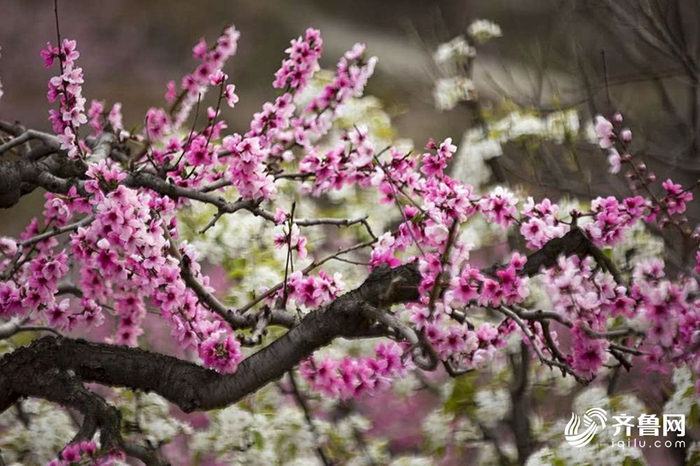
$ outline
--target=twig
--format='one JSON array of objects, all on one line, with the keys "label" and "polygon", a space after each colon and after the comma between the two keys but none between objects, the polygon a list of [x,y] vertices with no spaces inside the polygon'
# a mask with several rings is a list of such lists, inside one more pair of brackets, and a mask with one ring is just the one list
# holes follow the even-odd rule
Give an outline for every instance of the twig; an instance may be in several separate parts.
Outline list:
[{"label": "twig", "polygon": [[[181,275],[186,284],[209,309],[221,317],[234,329],[248,328],[255,325],[256,321],[255,316],[245,316],[232,312],[227,306],[222,303],[198,281],[192,272],[189,262],[189,258],[183,257],[180,253],[172,237],[166,228],[164,228],[164,234],[170,245],[170,252],[180,263]],[[283,326],[290,328],[294,326],[298,323],[298,319],[294,316],[285,312],[273,312],[270,318],[270,323]]]},{"label": "twig", "polygon": [[[54,0],[54,9],[55,25],[57,40],[57,47],[60,49],[62,45],[60,30],[59,14],[58,5],[58,0]],[[63,61],[62,57],[59,61],[60,65],[61,75],[64,71],[63,65]]]},{"label": "twig", "polygon": [[[333,225],[347,227],[357,224],[362,224],[366,229],[372,238],[376,239],[376,237],[372,231],[367,221],[368,217],[365,216],[352,219],[346,218],[312,218],[294,219],[294,223],[299,226]],[[273,213],[256,207],[246,208],[256,216],[259,216],[271,221],[275,220]]]},{"label": "twig", "polygon": [[401,322],[387,311],[383,311],[365,303],[360,308],[363,313],[369,318],[374,319],[381,323],[387,327],[394,330],[406,339],[410,343],[413,345],[419,345],[419,339],[415,332],[409,327]]},{"label": "twig", "polygon": [[458,222],[455,218],[450,228],[443,252],[440,258],[440,270],[437,277],[436,277],[430,294],[428,308],[430,316],[433,315],[435,303],[442,289],[442,278],[445,274],[444,268],[445,268],[448,262],[449,254],[453,244],[458,226]]},{"label": "twig", "polygon": [[296,206],[296,202],[293,202],[288,223],[287,242],[287,254],[285,264],[283,284],[283,294],[281,300],[281,308],[286,310],[289,289],[287,285],[288,281],[289,270],[291,266],[293,273],[292,245],[291,246],[292,236],[292,232],[294,221],[294,217]]},{"label": "twig", "polygon": [[[327,262],[341,255],[370,246],[377,241],[373,239],[341,250],[334,254],[326,257],[319,261],[315,261],[301,271],[303,275],[307,274]],[[262,301],[278,292],[284,286],[284,282],[281,282],[270,288],[247,304],[241,307],[237,310],[239,314],[243,314]]]},{"label": "twig", "polygon": [[[299,389],[294,376],[291,371],[288,373],[294,397],[297,403],[303,412],[309,429],[316,439],[318,443],[320,439],[320,435],[313,421],[310,410],[306,402]],[[315,449],[322,463],[326,466],[332,466],[334,463],[330,461],[321,445],[317,444]]]},{"label": "twig", "polygon": [[55,227],[45,232],[32,237],[19,243],[18,246],[25,247],[30,246],[47,239],[68,232],[74,231],[91,223],[95,218],[91,215],[76,222],[60,227]]},{"label": "twig", "polygon": [[589,382],[579,376],[566,364],[547,358],[542,352],[538,345],[535,337],[525,322],[516,313],[505,306],[502,305],[493,309],[502,313],[513,320],[521,329],[530,342],[533,349],[542,363],[550,367],[555,367],[560,369],[563,373],[567,373],[571,375],[582,384],[586,384]]},{"label": "twig", "polygon": [[0,146],[0,155],[15,147],[31,140],[37,139],[41,141],[52,149],[56,150],[60,150],[60,143],[56,137],[50,134],[39,131],[29,129],[20,135],[1,145]]},{"label": "twig", "polygon": [[210,222],[203,228],[199,231],[199,234],[205,234],[210,228],[214,226],[219,219],[224,215],[224,212],[220,209],[219,209]]}]

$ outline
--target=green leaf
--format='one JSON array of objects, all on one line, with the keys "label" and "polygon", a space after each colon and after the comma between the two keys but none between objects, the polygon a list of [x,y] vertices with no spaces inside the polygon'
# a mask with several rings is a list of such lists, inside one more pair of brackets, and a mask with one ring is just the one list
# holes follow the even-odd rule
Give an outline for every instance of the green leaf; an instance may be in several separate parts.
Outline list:
[{"label": "green leaf", "polygon": [[474,382],[477,376],[475,372],[464,375],[455,381],[453,390],[444,405],[445,412],[454,414],[459,413],[463,413],[472,414],[475,408],[475,397],[476,391]]},{"label": "green leaf", "polygon": [[691,455],[690,455],[686,464],[688,466],[700,466],[700,451],[695,450]]},{"label": "green leaf", "polygon": [[697,424],[697,420],[700,419],[700,410],[699,406],[696,403],[691,406],[689,416],[686,417],[687,428],[694,428]]},{"label": "green leaf", "polygon": [[256,431],[253,432],[254,444],[257,449],[262,450],[264,449],[264,437],[261,432],[260,432],[256,430]]}]

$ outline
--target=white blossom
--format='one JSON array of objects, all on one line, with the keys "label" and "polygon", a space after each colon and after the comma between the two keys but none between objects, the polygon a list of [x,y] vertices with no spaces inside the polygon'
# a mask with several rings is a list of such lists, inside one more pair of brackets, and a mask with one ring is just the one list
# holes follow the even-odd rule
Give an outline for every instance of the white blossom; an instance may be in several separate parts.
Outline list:
[{"label": "white blossom", "polygon": [[503,152],[500,141],[485,136],[481,130],[470,130],[465,133],[463,137],[457,154],[455,158],[456,162],[454,175],[456,179],[473,185],[478,188],[487,182],[491,176],[491,172],[485,162],[490,159],[501,156]]},{"label": "white blossom", "polygon": [[441,110],[449,110],[453,108],[460,102],[473,100],[476,92],[474,84],[470,79],[462,76],[457,76],[453,77],[438,79],[434,91],[434,98],[436,107]]},{"label": "white blossom", "polygon": [[[40,400],[28,399],[22,402],[22,410],[31,420],[28,427],[16,421],[13,410],[8,410],[0,415],[0,450],[4,456],[5,461],[12,462],[21,460],[26,464],[45,464],[55,457],[57,451],[61,450],[74,436],[76,429],[67,413],[63,410],[50,403]],[[20,458],[14,455],[22,452],[28,452]]]},{"label": "white blossom", "polygon": [[416,456],[412,457],[403,456],[396,459],[389,464],[389,466],[434,466],[434,459],[430,458]]},{"label": "white blossom", "polygon": [[447,414],[441,408],[433,411],[424,418],[421,427],[422,432],[425,434],[425,439],[433,449],[443,447],[448,444],[452,433],[450,425],[452,421],[452,416]]},{"label": "white blossom", "polygon": [[434,55],[435,62],[442,63],[456,61],[460,61],[468,57],[472,57],[476,55],[476,50],[468,44],[464,37],[459,36],[448,42],[439,45]]},{"label": "white blossom", "polygon": [[547,137],[558,143],[562,143],[565,139],[566,135],[574,135],[578,134],[580,127],[578,112],[576,109],[572,109],[559,112],[554,112],[547,116],[544,121],[545,125],[545,130]]},{"label": "white blossom", "polygon": [[472,22],[467,28],[467,32],[473,39],[479,43],[483,43],[493,38],[502,36],[502,32],[500,26],[488,20],[479,19]]},{"label": "white blossom", "polygon": [[510,395],[507,390],[500,389],[498,390],[490,390],[486,389],[476,393],[477,414],[478,418],[488,427],[494,427],[504,418],[505,418],[511,409],[511,400]]},{"label": "white blossom", "polygon": [[605,390],[603,387],[595,386],[583,390],[575,399],[573,403],[573,411],[581,415],[587,410],[593,408],[601,408],[605,410],[609,410],[610,400]]},{"label": "white blossom", "polygon": [[669,399],[665,404],[663,410],[664,414],[682,414],[687,417],[690,415],[692,407],[697,404],[698,400],[695,390],[695,385],[689,368],[683,367],[674,369],[673,376],[673,381],[675,390]]}]

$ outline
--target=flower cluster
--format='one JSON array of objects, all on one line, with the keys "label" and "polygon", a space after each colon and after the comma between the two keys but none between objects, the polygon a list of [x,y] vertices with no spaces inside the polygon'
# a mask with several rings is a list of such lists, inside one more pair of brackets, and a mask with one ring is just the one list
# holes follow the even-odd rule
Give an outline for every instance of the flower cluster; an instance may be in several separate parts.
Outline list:
[{"label": "flower cluster", "polygon": [[215,331],[199,345],[198,351],[202,360],[207,367],[213,368],[222,373],[232,373],[236,371],[238,365],[244,358],[243,354],[240,350],[240,343],[233,334],[225,336],[223,331]]},{"label": "flower cluster", "polygon": [[584,229],[591,239],[598,245],[612,246],[622,240],[624,232],[630,228],[634,223],[645,216],[648,212],[649,202],[640,196],[628,197],[621,202],[613,196],[605,198],[596,198],[591,203],[591,210],[593,214],[594,222],[585,225]]},{"label": "flower cluster", "polygon": [[367,136],[366,128],[358,128],[352,131],[345,133],[337,145],[322,155],[315,149],[308,150],[306,156],[299,162],[299,172],[305,174],[314,174],[314,182],[311,192],[315,197],[333,190],[338,190],[347,185],[356,184],[366,187],[371,181],[371,176],[376,173],[373,168],[373,160],[375,153],[373,145]]},{"label": "flower cluster", "polygon": [[297,126],[301,127],[304,132],[308,133],[306,137],[302,137],[302,142],[296,141],[302,145],[304,140],[312,141],[317,140],[328,132],[343,105],[351,98],[361,96],[368,80],[372,76],[377,61],[376,57],[365,58],[365,44],[355,44],[339,61],[336,68],[336,73],[332,82],[325,86],[319,95],[313,98],[304,110],[301,120],[297,120]]},{"label": "flower cluster", "polygon": [[105,103],[101,101],[92,100],[90,107],[87,112],[87,116],[89,120],[89,125],[92,127],[94,135],[99,136],[106,129],[123,138],[129,137],[129,133],[124,130],[122,120],[121,107],[121,103],[115,103],[107,113]]},{"label": "flower cluster", "polygon": [[455,61],[459,62],[468,57],[474,57],[476,53],[475,49],[468,43],[464,37],[459,36],[448,42],[439,45],[437,50],[434,55],[435,61],[439,63],[446,62]]},{"label": "flower cluster", "polygon": [[670,215],[677,214],[683,214],[686,210],[686,204],[693,200],[693,195],[691,192],[684,190],[680,184],[674,183],[670,178],[662,183],[662,187],[667,193],[662,200],[662,202]]},{"label": "flower cluster", "polygon": [[[59,456],[60,459],[55,459],[48,463],[48,466],[66,466],[79,463],[84,459],[86,460],[94,458],[97,452],[97,444],[93,441],[83,441],[67,445],[61,452]],[[118,458],[113,457],[106,459],[98,459],[91,464],[102,466],[107,466],[113,464],[116,459],[123,459],[123,454],[120,454]]]},{"label": "flower cluster", "polygon": [[306,30],[304,38],[300,37],[292,41],[290,47],[285,52],[289,54],[289,58],[283,61],[281,68],[276,72],[273,87],[278,88],[298,89],[304,87],[308,82],[311,77],[319,68],[318,61],[322,52],[322,41],[319,30],[310,28]]},{"label": "flower cluster", "polygon": [[608,160],[611,173],[619,173],[623,165],[627,166],[625,177],[633,191],[643,190],[649,195],[648,210],[645,214],[644,220],[648,222],[657,222],[663,228],[672,223],[683,235],[689,236],[688,220],[684,215],[687,203],[692,201],[693,194],[671,179],[662,182],[661,186],[665,193],[663,197],[655,195],[651,184],[656,180],[656,175],[648,169],[645,163],[635,161],[634,157],[629,153],[629,147],[632,141],[632,133],[629,129],[620,127],[624,117],[618,113],[614,115],[611,122],[600,115],[596,117],[594,130],[600,147],[609,151]]},{"label": "flower cluster", "polygon": [[[23,316],[30,311],[39,311],[43,312],[50,324],[59,327],[69,326],[69,318],[64,318],[68,305],[68,300],[64,299],[59,303],[55,298],[59,282],[68,272],[68,256],[64,250],[58,253],[53,252],[47,244],[39,245],[40,251],[34,258],[28,261],[25,255],[23,264],[15,274],[15,281],[0,282],[0,317],[8,319],[14,316]],[[23,257],[22,252],[13,247],[14,253],[10,256],[14,259]]]},{"label": "flower cluster", "polygon": [[480,43],[488,41],[489,39],[502,36],[502,32],[500,26],[488,20],[481,19],[472,22],[467,29],[467,33],[476,41]]},{"label": "flower cluster", "polygon": [[272,197],[276,191],[274,184],[274,177],[266,173],[266,168],[264,164],[270,154],[269,149],[262,144],[259,138],[253,137],[243,139],[239,134],[228,136],[223,140],[223,148],[230,154],[227,174],[243,198],[248,199],[264,198],[268,199]]},{"label": "flower cluster", "polygon": [[47,48],[40,52],[47,68],[52,66],[55,59],[59,60],[61,68],[61,74],[49,79],[47,97],[49,102],[59,101],[59,110],[52,109],[49,113],[49,119],[61,143],[61,149],[66,150],[70,158],[79,157],[81,150],[78,144],[78,130],[80,126],[88,121],[85,112],[86,99],[82,95],[82,86],[84,79],[82,68],[76,66],[76,61],[80,55],[76,48],[77,44],[75,40],[64,39],[60,47],[47,43]]},{"label": "flower cluster", "polygon": [[514,194],[505,188],[498,186],[491,193],[483,197],[479,202],[480,211],[486,216],[487,220],[501,225],[507,227],[515,221],[515,215],[517,211],[515,206],[518,202]]},{"label": "flower cluster", "polygon": [[[174,82],[169,82],[166,100],[171,104],[176,105],[177,110],[170,125],[173,131],[181,127],[198,101],[202,99],[210,85],[218,80],[226,81],[221,71],[226,61],[236,53],[238,40],[241,34],[231,25],[221,34],[214,45],[209,47],[202,38],[193,49],[193,57],[201,62],[193,72],[184,76],[180,84],[180,98],[177,97],[177,88]],[[231,103],[235,103],[236,98],[233,92],[234,88],[227,88],[227,100]],[[163,124],[167,122],[167,114],[158,112],[161,118],[166,118]],[[152,132],[151,137],[155,137]]]},{"label": "flower cluster", "polygon": [[439,80],[436,85],[433,93],[436,106],[439,110],[452,110],[458,103],[473,100],[476,94],[476,89],[472,80],[462,76],[453,76],[455,77],[444,78]]},{"label": "flower cluster", "polygon": [[344,289],[344,284],[339,273],[337,273],[332,276],[323,270],[321,270],[318,276],[304,275],[301,271],[297,271],[289,275],[286,282],[286,292],[283,288],[273,297],[269,301],[271,305],[275,298],[284,298],[286,293],[287,298],[292,300],[299,306],[304,306],[310,309],[316,308],[332,302]]},{"label": "flower cluster", "polygon": [[367,357],[361,358],[347,357],[339,361],[328,357],[317,362],[313,357],[303,362],[300,368],[301,374],[309,383],[313,389],[331,397],[339,397],[344,399],[377,393],[388,388],[392,380],[405,374],[409,367],[402,358],[402,350],[396,343],[379,343],[375,349],[375,357]]},{"label": "flower cluster", "polygon": [[275,247],[280,248],[288,248],[296,253],[299,259],[305,259],[307,255],[306,242],[307,244],[307,238],[301,235],[299,228],[296,224],[292,224],[290,228],[284,225],[282,233],[275,235],[274,242]]},{"label": "flower cluster", "polygon": [[527,201],[523,207],[523,213],[524,218],[521,222],[520,227],[520,233],[527,242],[527,247],[531,249],[539,249],[552,239],[562,237],[570,228],[556,216],[559,210],[559,206],[552,204],[550,200],[546,198],[539,203],[535,204],[533,197],[528,197]]}]

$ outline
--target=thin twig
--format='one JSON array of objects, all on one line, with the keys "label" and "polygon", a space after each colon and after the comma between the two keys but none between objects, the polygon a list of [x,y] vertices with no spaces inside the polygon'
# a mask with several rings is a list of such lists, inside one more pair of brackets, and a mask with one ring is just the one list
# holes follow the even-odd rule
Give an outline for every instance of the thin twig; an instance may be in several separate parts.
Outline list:
[{"label": "thin twig", "polygon": [[[291,371],[288,373],[294,397],[297,403],[302,410],[309,429],[314,436],[318,443],[320,439],[320,435],[313,421],[310,410],[306,402],[299,389],[294,376]],[[331,466],[335,463],[331,462],[320,444],[317,444],[315,449],[322,463],[326,466]]]},{"label": "thin twig", "polygon": [[55,227],[43,233],[34,236],[25,240],[18,244],[19,246],[24,247],[30,246],[34,244],[55,236],[68,232],[74,231],[91,223],[95,218],[91,215],[76,222],[60,227]]},{"label": "thin twig", "polygon": [[56,137],[50,134],[39,131],[29,129],[20,135],[1,145],[0,146],[0,155],[15,147],[31,140],[37,139],[41,141],[52,149],[56,150],[60,150],[60,143]]},{"label": "thin twig", "polygon": [[[326,257],[319,261],[315,261],[301,271],[303,275],[307,274],[327,262],[334,259],[339,256],[350,252],[370,246],[377,241],[373,239],[341,250],[334,254]],[[238,309],[238,314],[243,314],[262,301],[278,292],[284,286],[284,282],[281,282],[270,288],[247,304]]]}]

